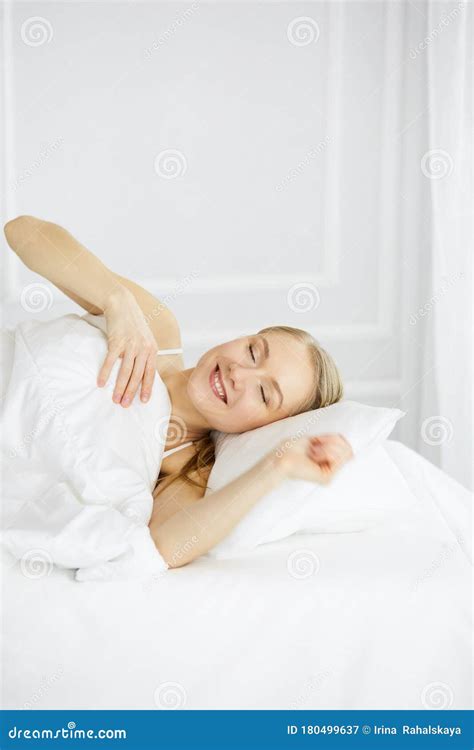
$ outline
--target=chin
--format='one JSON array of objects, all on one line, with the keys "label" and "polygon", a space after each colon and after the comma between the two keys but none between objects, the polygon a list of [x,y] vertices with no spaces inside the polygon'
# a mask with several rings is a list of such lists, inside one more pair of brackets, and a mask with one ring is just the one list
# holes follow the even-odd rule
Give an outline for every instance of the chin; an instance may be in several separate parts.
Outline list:
[{"label": "chin", "polygon": [[[246,428],[240,427],[230,426],[224,423],[216,423],[211,425],[211,429],[214,430],[229,434],[237,434],[248,431],[246,430],[251,428]],[[210,418],[209,420],[210,424],[211,422]]]}]

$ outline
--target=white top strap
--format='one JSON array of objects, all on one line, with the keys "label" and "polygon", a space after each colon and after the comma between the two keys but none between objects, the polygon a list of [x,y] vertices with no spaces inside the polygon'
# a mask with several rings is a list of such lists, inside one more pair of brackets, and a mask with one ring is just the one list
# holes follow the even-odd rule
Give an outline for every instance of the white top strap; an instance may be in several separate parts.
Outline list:
[{"label": "white top strap", "polygon": [[161,355],[176,354],[180,354],[184,353],[182,348],[177,348],[175,349],[162,349],[158,351],[157,352],[157,356]]},{"label": "white top strap", "polygon": [[164,451],[163,456],[163,458],[189,446],[193,445],[192,441],[183,444],[172,449],[170,449],[166,451]]}]

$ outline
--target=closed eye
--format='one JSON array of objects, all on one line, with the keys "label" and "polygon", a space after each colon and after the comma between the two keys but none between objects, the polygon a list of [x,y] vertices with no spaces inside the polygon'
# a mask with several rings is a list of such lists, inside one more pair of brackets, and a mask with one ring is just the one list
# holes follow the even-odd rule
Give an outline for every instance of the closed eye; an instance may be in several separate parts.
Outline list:
[{"label": "closed eye", "polygon": [[[255,363],[256,359],[253,352],[253,346],[249,344],[248,348],[253,362]],[[265,394],[262,386],[260,386],[260,390],[262,398],[263,401],[265,405],[267,405],[267,401],[265,397]]]}]

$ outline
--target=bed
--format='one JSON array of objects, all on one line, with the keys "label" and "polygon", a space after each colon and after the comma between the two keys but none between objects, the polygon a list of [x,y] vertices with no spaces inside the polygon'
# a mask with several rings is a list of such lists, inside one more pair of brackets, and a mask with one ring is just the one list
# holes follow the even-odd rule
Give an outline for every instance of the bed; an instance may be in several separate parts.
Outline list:
[{"label": "bed", "polygon": [[445,474],[399,442],[387,439],[383,444],[403,476],[413,501],[413,514],[402,513],[400,519],[360,533],[298,534],[260,547],[240,558],[220,560],[205,556],[187,566],[170,570],[155,580],[77,583],[72,570],[26,571],[3,552],[3,659],[2,706],[6,709],[408,709],[472,709],[472,564],[470,495]]}]

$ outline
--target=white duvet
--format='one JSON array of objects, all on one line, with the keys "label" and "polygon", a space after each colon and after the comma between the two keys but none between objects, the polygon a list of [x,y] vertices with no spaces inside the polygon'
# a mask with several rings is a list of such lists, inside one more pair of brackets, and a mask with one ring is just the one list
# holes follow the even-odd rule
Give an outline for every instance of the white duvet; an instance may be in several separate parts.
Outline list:
[{"label": "white duvet", "polygon": [[401,443],[388,440],[382,444],[400,475],[400,498],[417,508],[363,532],[297,535],[261,546],[239,558],[220,560],[206,556],[154,579],[75,585],[73,571],[57,569],[24,570],[16,563],[3,576],[3,704],[8,709],[412,709],[472,709],[472,572],[467,545],[471,535],[471,500],[466,490]]},{"label": "white duvet", "polygon": [[115,576],[134,576],[145,571],[159,574],[167,568],[151,538],[148,526],[153,504],[152,490],[159,472],[171,406],[167,390],[157,373],[151,399],[146,405],[136,397],[128,410],[112,402],[112,393],[121,359],[116,363],[106,386],[100,389],[96,384],[97,374],[107,352],[106,338],[100,329],[89,324],[84,316],[70,314],[45,323],[31,320],[19,324],[14,331],[2,330],[2,385],[3,391],[1,421],[2,479],[2,541],[6,549],[27,568],[55,565],[76,570],[76,580],[110,579]]},{"label": "white duvet", "polygon": [[[152,507],[151,491],[164,449],[160,440],[170,407],[165,385],[157,378],[151,402],[124,409],[111,402],[114,376],[106,390],[97,389],[94,357],[99,365],[105,353],[104,335],[75,314],[46,324],[23,323],[12,340],[7,332],[2,338],[6,392],[3,404],[4,497],[2,503],[5,543],[2,584],[3,708],[81,709],[96,708],[185,709],[244,708],[472,708],[472,502],[470,494],[444,473],[398,442],[386,440],[382,445],[391,464],[401,511],[360,532],[295,535],[261,546],[235,559],[217,560],[211,554],[162,575],[166,567],[150,537],[147,523]],[[91,580],[86,588],[74,585],[77,580]],[[123,669],[132,660],[133,670]]]}]

